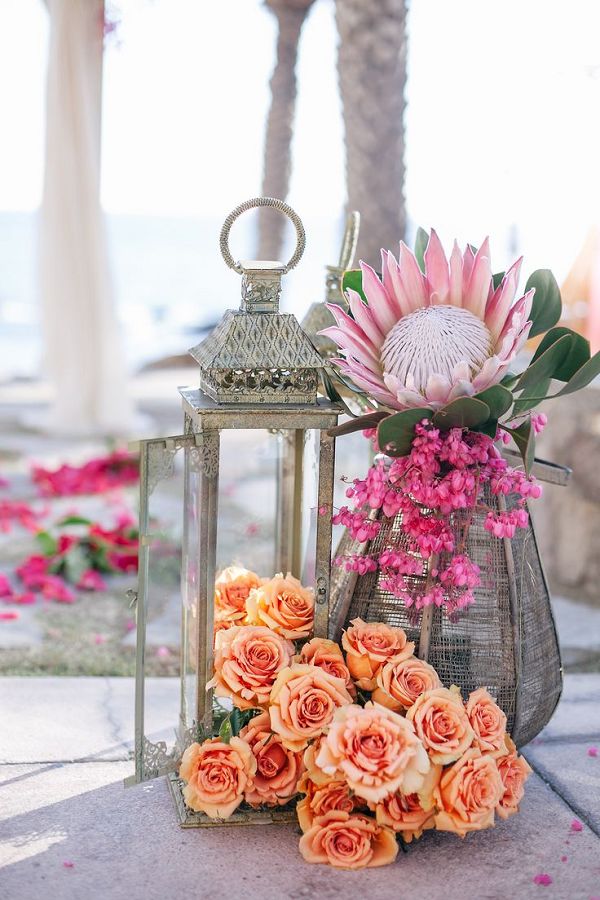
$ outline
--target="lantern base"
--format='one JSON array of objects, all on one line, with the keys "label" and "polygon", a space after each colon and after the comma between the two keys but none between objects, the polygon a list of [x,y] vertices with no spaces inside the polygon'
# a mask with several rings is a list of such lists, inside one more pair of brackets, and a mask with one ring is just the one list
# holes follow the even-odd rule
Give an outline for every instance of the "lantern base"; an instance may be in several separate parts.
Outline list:
[{"label": "lantern base", "polygon": [[175,805],[180,827],[187,828],[229,826],[284,823],[297,823],[295,801],[282,808],[267,809],[269,808],[255,810],[248,807],[236,810],[228,819],[213,819],[202,813],[191,810],[185,803],[182,792],[184,783],[175,773],[169,773],[167,777],[168,786]]}]

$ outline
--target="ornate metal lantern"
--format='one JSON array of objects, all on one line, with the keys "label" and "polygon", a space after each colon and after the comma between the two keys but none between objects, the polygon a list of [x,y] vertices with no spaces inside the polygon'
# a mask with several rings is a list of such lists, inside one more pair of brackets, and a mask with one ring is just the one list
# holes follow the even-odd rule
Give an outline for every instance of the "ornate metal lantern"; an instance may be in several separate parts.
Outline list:
[{"label": "ornate metal lantern", "polygon": [[[200,365],[200,389],[181,389],[185,422],[184,435],[141,441],[140,556],[137,613],[135,776],[130,782],[141,782],[167,773],[182,826],[211,825],[216,822],[186,808],[175,772],[182,752],[191,742],[213,734],[213,701],[206,687],[213,675],[214,584],[218,569],[238,561],[258,569],[256,550],[247,531],[236,531],[241,513],[227,514],[228,490],[234,482],[245,488],[244,475],[260,455],[273,465],[261,474],[254,503],[263,509],[272,498],[271,530],[265,529],[272,553],[265,565],[313,582],[315,590],[315,634],[325,636],[328,628],[335,439],[327,433],[337,422],[339,407],[317,394],[323,361],[293,315],[279,313],[281,277],[301,259],[305,242],[303,225],[295,212],[280,200],[261,198],[244,202],[226,218],[221,234],[221,250],[227,265],[243,277],[241,308],[228,311],[211,334],[189,352]],[[235,262],[229,250],[229,233],[233,223],[245,210],[266,205],[287,214],[296,227],[297,247],[289,262],[255,261]],[[171,679],[147,679],[147,623],[168,594],[178,593],[181,611],[181,646],[178,689]],[[171,516],[171,532],[181,512],[181,499],[164,489],[179,474],[183,493],[183,519],[180,530],[180,546],[167,553],[163,520]],[[228,822],[271,821],[285,817],[285,811],[238,811]],[[180,567],[181,591],[165,586],[165,562],[174,558]],[[176,703],[179,709],[174,741],[157,740]],[[306,489],[305,462],[315,456],[317,471],[314,496]],[[279,463],[290,441],[295,451],[284,467]],[[229,484],[219,484],[225,457]],[[313,565],[301,571],[302,549]],[[257,451],[256,436],[262,433],[264,442]],[[313,515],[303,515],[303,506],[311,509]]]}]

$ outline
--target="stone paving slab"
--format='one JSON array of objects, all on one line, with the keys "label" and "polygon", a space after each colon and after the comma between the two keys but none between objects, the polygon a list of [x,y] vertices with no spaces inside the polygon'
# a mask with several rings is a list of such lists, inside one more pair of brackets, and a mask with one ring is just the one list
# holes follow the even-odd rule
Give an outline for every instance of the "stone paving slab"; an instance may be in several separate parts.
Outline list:
[{"label": "stone paving slab", "polygon": [[[134,678],[6,677],[0,680],[0,705],[2,726],[0,730],[0,762],[17,763],[79,760],[94,757],[117,760],[129,758],[134,732]],[[149,678],[147,685],[147,734],[156,740],[170,737],[177,722],[179,698],[179,680],[174,678]]]},{"label": "stone paving slab", "polygon": [[[1,767],[0,880],[2,896],[15,900],[41,896],[54,900],[164,900],[170,898],[259,897],[263,900],[332,900],[339,897],[358,900],[368,894],[380,900],[414,897],[423,900],[492,900],[545,897],[563,900],[589,900],[600,893],[600,840],[587,828],[578,834],[571,833],[572,810],[537,777],[531,777],[521,814],[484,833],[471,835],[463,841],[455,836],[428,833],[392,866],[363,872],[344,872],[303,863],[297,849],[298,834],[294,826],[235,828],[179,829],[164,779],[126,790],[120,781],[129,771],[125,762]],[[548,873],[554,881],[545,889],[532,881],[539,873]]]},{"label": "stone paving slab", "polygon": [[545,741],[586,739],[600,743],[600,674],[567,674],[564,678],[563,692],[557,708],[551,720],[535,741],[535,746]]},{"label": "stone paving slab", "polygon": [[[594,758],[588,754],[592,742],[560,742],[531,745],[524,750],[525,756],[536,770],[573,809],[573,810],[600,835],[600,755]],[[596,745],[600,754],[600,738]]]}]

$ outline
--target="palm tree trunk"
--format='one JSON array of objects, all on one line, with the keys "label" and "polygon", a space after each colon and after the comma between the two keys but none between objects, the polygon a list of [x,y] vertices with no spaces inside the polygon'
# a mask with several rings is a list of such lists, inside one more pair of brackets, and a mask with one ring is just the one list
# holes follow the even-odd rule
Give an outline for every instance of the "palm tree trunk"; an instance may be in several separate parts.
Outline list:
[{"label": "palm tree trunk", "polygon": [[[288,194],[291,169],[291,148],[296,96],[296,75],[295,71],[299,38],[304,21],[314,0],[266,0],[266,4],[278,19],[277,59],[270,83],[272,98],[266,127],[262,195],[286,200]],[[258,258],[276,260],[281,256],[286,219],[272,209],[262,208],[259,212],[259,237]]]},{"label": "palm tree trunk", "polygon": [[338,71],[346,140],[347,208],[360,210],[361,226],[357,255],[378,269],[380,265],[380,248],[396,248],[399,239],[406,236],[406,213],[404,195],[404,124],[407,47],[406,23],[407,13],[407,0],[370,0],[336,0],[336,17],[340,40],[338,52]]}]

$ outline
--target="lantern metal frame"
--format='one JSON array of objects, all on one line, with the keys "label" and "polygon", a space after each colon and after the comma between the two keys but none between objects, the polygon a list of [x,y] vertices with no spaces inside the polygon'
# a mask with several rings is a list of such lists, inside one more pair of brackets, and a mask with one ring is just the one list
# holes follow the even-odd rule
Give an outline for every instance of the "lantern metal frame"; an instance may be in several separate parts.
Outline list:
[{"label": "lantern metal frame", "polygon": [[[181,388],[185,434],[140,441],[140,544],[138,589],[136,597],[137,634],[136,671],[135,774],[125,784],[139,783],[166,773],[182,827],[291,820],[290,810],[239,810],[224,823],[190,811],[184,803],[176,772],[182,752],[191,742],[213,734],[213,698],[206,685],[213,678],[214,587],[217,570],[218,497],[221,433],[238,429],[266,430],[279,436],[283,444],[277,476],[275,557],[280,571],[299,575],[302,523],[299,511],[302,501],[306,434],[318,432],[316,497],[317,509],[314,543],[315,636],[327,637],[329,618],[335,452],[335,438],[330,433],[343,409],[317,394],[321,370],[325,364],[293,315],[278,313],[281,276],[298,261],[304,248],[304,230],[296,213],[279,200],[260,198],[242,204],[226,219],[221,236],[221,250],[228,265],[243,276],[241,310],[226,312],[222,321],[204,341],[189,352],[200,364],[200,389]],[[150,742],[144,731],[146,631],[150,552],[153,541],[149,509],[150,496],[156,485],[173,471],[176,453],[184,451],[184,508],[183,512],[181,657],[179,719],[174,746],[170,751],[164,741]],[[234,263],[228,247],[229,230],[235,218],[250,208],[267,205],[287,214],[297,227],[298,247],[288,264],[257,261]],[[190,532],[192,500],[199,515],[195,530]],[[196,561],[197,582],[190,582],[190,561]],[[196,688],[189,698],[187,681],[191,672]],[[195,628],[195,642],[188,639],[192,622]]]}]

